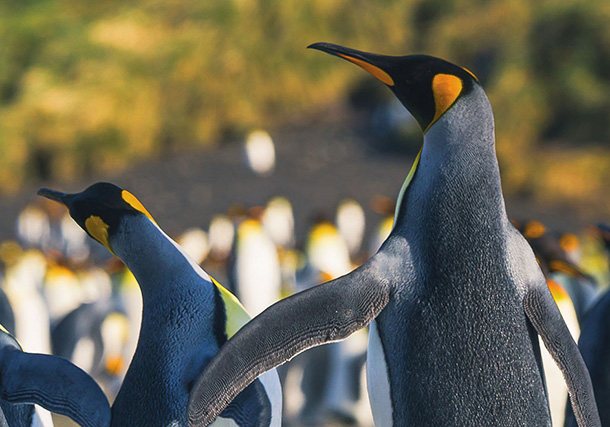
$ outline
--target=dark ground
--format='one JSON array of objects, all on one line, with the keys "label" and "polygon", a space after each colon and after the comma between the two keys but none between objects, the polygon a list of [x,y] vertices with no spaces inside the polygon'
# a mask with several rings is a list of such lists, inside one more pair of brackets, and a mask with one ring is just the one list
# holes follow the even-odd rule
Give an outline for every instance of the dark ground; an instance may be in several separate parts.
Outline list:
[{"label": "dark ground", "polygon": [[[163,228],[170,234],[175,234],[188,227],[197,226],[207,229],[209,221],[214,214],[225,212],[233,204],[240,203],[247,206],[262,205],[275,195],[284,195],[293,205],[298,237],[302,239],[310,218],[322,210],[333,218],[336,205],[342,198],[352,197],[364,206],[367,217],[367,232],[382,218],[371,210],[370,203],[374,195],[384,195],[395,199],[415,157],[399,153],[383,152],[375,148],[375,139],[362,131],[362,122],[344,108],[333,108],[321,115],[270,132],[276,146],[276,170],[268,177],[257,176],[245,166],[241,141],[229,142],[213,148],[168,155],[161,159],[146,161],[128,170],[112,175],[100,175],[90,179],[67,183],[49,182],[39,184],[66,191],[80,191],[96,181],[109,181],[129,190],[139,198]],[[542,206],[531,200],[508,198],[507,203],[509,214],[519,219],[536,218],[561,231],[575,231],[600,219],[594,213],[577,206],[551,207]],[[33,185],[14,196],[1,196],[0,201],[0,240],[14,237],[14,224],[20,210],[30,201],[35,199],[38,186]]]}]

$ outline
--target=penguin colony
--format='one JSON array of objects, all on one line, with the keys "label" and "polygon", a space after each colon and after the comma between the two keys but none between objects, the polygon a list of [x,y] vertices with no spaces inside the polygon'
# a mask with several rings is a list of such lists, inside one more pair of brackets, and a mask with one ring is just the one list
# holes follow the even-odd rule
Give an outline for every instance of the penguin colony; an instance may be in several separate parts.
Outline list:
[{"label": "penguin colony", "polygon": [[[364,218],[361,207],[351,199],[340,204],[335,223],[319,217],[310,229],[304,254],[296,250],[291,204],[281,197],[270,201],[266,208],[215,216],[208,231],[189,230],[175,242],[161,228],[139,200],[126,189],[100,182],[75,195],[42,188],[38,194],[68,208],[70,218],[32,206],[21,212],[17,230],[24,248],[7,241],[0,248],[5,267],[0,298],[0,426],[53,425],[49,412],[66,415],[82,426],[281,426],[294,419],[313,425],[336,423],[385,426],[456,425],[610,425],[609,296],[604,290],[608,271],[592,268],[574,235],[558,238],[540,223],[508,221],[501,192],[490,104],[474,73],[428,55],[393,57],[367,53],[324,42],[310,47],[355,63],[389,87],[422,127],[425,141],[399,194],[394,215],[386,215],[371,243],[371,259],[363,257]],[[245,151],[249,165],[255,173],[269,174],[275,161],[271,139],[260,132],[250,137]],[[117,257],[108,259],[102,267],[83,267],[89,258],[100,257],[100,248]],[[610,227],[601,223],[596,230],[610,255]],[[226,270],[227,289],[200,267],[203,262],[211,272]],[[301,393],[301,405],[283,400],[279,377],[290,394]],[[253,150],[257,143],[266,147],[264,162]],[[290,364],[275,369],[306,349],[330,343],[297,356]],[[102,245],[91,248],[86,235]]]}]

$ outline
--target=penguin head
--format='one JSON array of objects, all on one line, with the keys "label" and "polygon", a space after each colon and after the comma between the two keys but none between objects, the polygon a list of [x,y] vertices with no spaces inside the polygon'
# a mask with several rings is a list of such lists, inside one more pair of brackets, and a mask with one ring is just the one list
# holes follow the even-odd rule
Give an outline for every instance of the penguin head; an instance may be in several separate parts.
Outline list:
[{"label": "penguin head", "polygon": [[444,60],[426,55],[392,56],[381,55],[364,52],[328,43],[315,43],[308,47],[343,58],[359,66],[387,85],[418,122],[424,133],[461,97],[469,93],[478,82],[476,76],[467,70]]},{"label": "penguin head", "polygon": [[118,230],[121,223],[125,218],[144,215],[155,223],[153,218],[141,203],[133,194],[110,183],[96,183],[80,193],[70,194],[44,188],[37,190],[39,195],[58,202],[64,205],[68,208],[70,215],[83,230],[90,236],[103,245],[114,254],[109,239]]}]

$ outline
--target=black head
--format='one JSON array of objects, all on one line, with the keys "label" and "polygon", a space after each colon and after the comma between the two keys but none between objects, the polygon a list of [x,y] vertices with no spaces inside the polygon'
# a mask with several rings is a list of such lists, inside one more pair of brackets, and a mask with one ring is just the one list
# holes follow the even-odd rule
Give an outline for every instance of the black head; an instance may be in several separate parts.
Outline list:
[{"label": "black head", "polygon": [[343,58],[363,68],[388,86],[419,123],[424,133],[453,105],[458,98],[470,92],[478,80],[470,71],[438,58],[422,55],[414,55],[397,57],[374,54],[360,51],[328,43],[315,43],[308,47]]},{"label": "black head", "polygon": [[112,252],[108,237],[117,231],[121,220],[126,216],[144,215],[154,222],[152,217],[135,196],[111,183],[96,183],[80,193],[70,194],[44,188],[38,189],[38,195],[54,200],[66,206],[72,218],[93,238],[102,244]]}]

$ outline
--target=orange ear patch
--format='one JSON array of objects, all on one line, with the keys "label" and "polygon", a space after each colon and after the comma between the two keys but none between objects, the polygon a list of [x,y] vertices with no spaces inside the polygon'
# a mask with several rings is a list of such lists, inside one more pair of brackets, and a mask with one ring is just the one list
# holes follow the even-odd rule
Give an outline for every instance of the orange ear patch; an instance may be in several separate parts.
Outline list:
[{"label": "orange ear patch", "polygon": [[390,75],[386,72],[380,68],[373,65],[365,61],[341,54],[337,55],[359,66],[387,85],[390,86],[394,86],[394,82]]},{"label": "orange ear patch", "polygon": [[88,233],[94,238],[106,247],[110,252],[114,254],[110,246],[108,238],[108,230],[109,226],[98,216],[91,215],[85,222],[85,226]]},{"label": "orange ear patch", "polygon": [[432,88],[435,104],[435,114],[433,119],[424,132],[425,133],[452,105],[461,93],[463,86],[462,80],[457,76],[446,74],[437,74],[432,81]]},{"label": "orange ear patch", "polygon": [[155,223],[157,222],[154,219],[138,199],[132,194],[126,190],[122,190],[122,199],[126,202],[136,210],[144,214],[152,221]]}]

